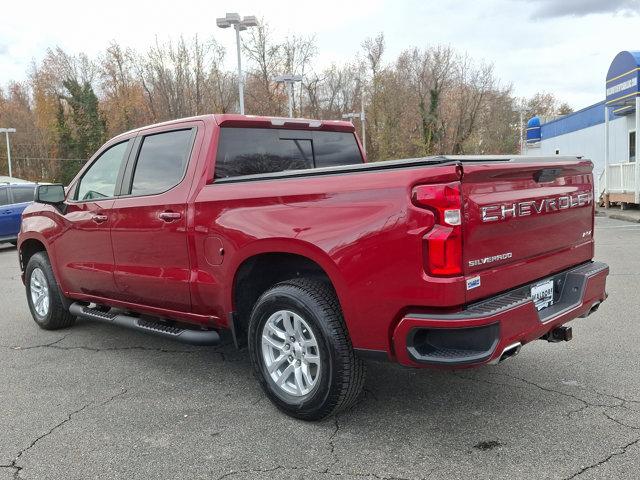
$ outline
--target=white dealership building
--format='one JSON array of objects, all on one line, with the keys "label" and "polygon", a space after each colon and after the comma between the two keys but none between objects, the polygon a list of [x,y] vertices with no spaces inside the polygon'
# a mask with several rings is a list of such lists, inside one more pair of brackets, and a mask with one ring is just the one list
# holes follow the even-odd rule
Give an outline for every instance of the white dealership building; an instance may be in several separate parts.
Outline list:
[{"label": "white dealership building", "polygon": [[635,131],[640,122],[640,92],[639,88],[640,62],[640,51],[624,51],[616,55],[609,68],[606,78],[605,97],[602,101],[567,115],[550,119],[535,117],[528,121],[525,153],[529,155],[577,155],[591,159],[594,163],[594,172],[596,196],[602,195],[605,201],[640,204],[640,169],[636,160],[639,139]]}]

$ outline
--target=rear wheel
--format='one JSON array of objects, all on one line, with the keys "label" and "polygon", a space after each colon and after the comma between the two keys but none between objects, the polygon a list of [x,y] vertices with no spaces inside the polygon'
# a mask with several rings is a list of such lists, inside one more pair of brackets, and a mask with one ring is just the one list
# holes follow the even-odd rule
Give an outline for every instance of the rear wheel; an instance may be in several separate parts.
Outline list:
[{"label": "rear wheel", "polygon": [[54,330],[71,326],[75,321],[75,317],[66,310],[61,300],[61,293],[53,273],[47,254],[39,251],[30,258],[25,271],[25,281],[28,304],[34,321],[42,328],[48,330]]},{"label": "rear wheel", "polygon": [[254,306],[249,325],[249,346],[252,363],[258,378],[266,394],[277,407],[291,416],[306,420],[318,420],[348,407],[356,400],[364,384],[365,367],[353,350],[344,322],[339,304],[333,289],[324,282],[306,279],[295,279],[278,284],[263,294]]}]

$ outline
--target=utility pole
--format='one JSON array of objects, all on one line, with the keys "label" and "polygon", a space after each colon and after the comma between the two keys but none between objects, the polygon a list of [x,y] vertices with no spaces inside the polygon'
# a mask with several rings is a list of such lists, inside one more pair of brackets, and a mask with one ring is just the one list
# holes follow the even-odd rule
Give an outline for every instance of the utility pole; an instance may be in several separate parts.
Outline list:
[{"label": "utility pole", "polygon": [[293,118],[293,110],[294,88],[294,82],[301,82],[303,78],[301,75],[295,75],[287,74],[285,75],[281,75],[274,78],[277,83],[281,83],[288,87],[288,102],[289,118]]},{"label": "utility pole", "polygon": [[239,13],[227,13],[225,17],[216,19],[216,23],[219,28],[228,28],[233,25],[236,35],[237,59],[238,74],[239,106],[240,114],[245,115],[244,100],[244,81],[241,63],[241,43],[240,32],[247,29],[247,28],[259,25],[255,16],[246,16],[241,20]]},{"label": "utility pole", "polygon": [[360,120],[361,118],[362,138],[362,143],[365,156],[366,156],[366,135],[365,116],[364,99],[364,95],[361,95],[361,115]]},{"label": "utility pole", "polygon": [[520,150],[520,155],[524,155],[524,151],[523,126],[523,113],[522,108],[519,113],[519,126],[520,146],[519,144]]},{"label": "utility pole", "polygon": [[361,96],[361,112],[352,112],[341,115],[343,119],[349,119],[353,123],[353,118],[359,118],[361,122],[361,126],[362,132],[361,136],[362,140],[363,153],[366,155],[366,127],[365,123],[366,121],[364,105],[364,96]]},{"label": "utility pole", "polygon": [[12,177],[12,173],[11,152],[9,138],[9,133],[15,133],[17,129],[13,128],[0,128],[0,133],[5,133],[8,162],[8,169],[9,177]]}]

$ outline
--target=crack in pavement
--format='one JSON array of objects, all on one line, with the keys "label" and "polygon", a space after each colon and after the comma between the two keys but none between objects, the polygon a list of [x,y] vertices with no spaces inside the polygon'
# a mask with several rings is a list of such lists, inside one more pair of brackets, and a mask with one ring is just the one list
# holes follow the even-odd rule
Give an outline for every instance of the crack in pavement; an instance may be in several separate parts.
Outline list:
[{"label": "crack in pavement", "polygon": [[[330,471],[341,461],[336,452],[336,448],[335,439],[341,429],[340,416],[350,412],[365,400],[365,394],[363,398],[346,411],[333,417],[334,427],[332,432],[329,436],[327,441],[329,453],[333,456],[333,461],[325,468],[321,470],[315,469],[308,467],[302,467],[279,465],[272,467],[260,469],[261,468],[234,470],[223,474],[216,479],[223,480],[238,475],[271,473],[276,471],[291,472],[304,472],[321,476],[338,477],[349,476],[363,478],[372,478],[378,480],[418,480],[418,477],[412,478],[381,474],[369,472],[352,472]],[[420,480],[426,480],[432,473],[430,471],[427,477],[420,477]]]},{"label": "crack in pavement", "polygon": [[306,472],[324,476],[337,477],[348,476],[366,478],[373,478],[377,480],[427,480],[428,477],[417,477],[413,478],[393,476],[388,476],[374,473],[360,472],[331,472],[323,470],[316,470],[311,468],[278,465],[274,467],[263,469],[246,469],[231,471],[220,476],[215,480],[223,480],[237,475],[246,474],[260,474],[269,473],[277,471],[290,472]]},{"label": "crack in pavement", "polygon": [[601,413],[609,420],[623,427],[630,429],[636,430],[640,430],[640,427],[627,424],[610,416],[605,410]]},{"label": "crack in pavement", "polygon": [[54,346],[68,337],[72,334],[72,331],[54,341],[49,343],[43,344],[34,345],[25,347],[14,345],[0,345],[0,347],[13,350],[28,350],[38,348],[43,348],[50,347]]},{"label": "crack in pavement", "polygon": [[325,468],[324,473],[328,473],[332,467],[338,464],[340,460],[335,451],[336,446],[334,440],[339,431],[341,427],[339,420],[339,416],[337,413],[334,417],[334,429],[327,441],[329,449],[329,452],[333,458],[333,461]]},{"label": "crack in pavement", "polygon": [[[526,385],[534,387],[546,392],[553,393],[576,400],[582,404],[580,408],[572,410],[567,414],[570,415],[583,411],[591,407],[603,408],[602,414],[607,419],[625,428],[636,430],[640,430],[640,427],[633,426],[616,419],[607,413],[606,408],[626,408],[626,403],[636,403],[636,400],[630,400],[611,394],[604,394],[594,389],[581,388],[581,390],[588,391],[604,397],[609,397],[619,402],[615,405],[611,405],[600,403],[593,403],[575,395],[548,387],[543,386],[529,380],[503,373],[493,374],[494,375],[500,375],[520,381]],[[571,480],[581,475],[585,472],[598,467],[608,462],[613,458],[617,456],[621,456],[627,453],[628,449],[640,443],[640,436],[622,446],[604,458],[592,464],[582,467],[575,473],[565,478],[565,480]],[[459,378],[476,382],[502,386],[521,388],[521,386],[499,382],[494,382],[484,379],[469,377],[455,373],[453,374]]]},{"label": "crack in pavement", "polygon": [[[24,347],[16,345],[0,345],[0,348],[10,349],[14,351],[22,351],[41,348],[50,348],[60,350],[83,350],[93,352],[118,351],[136,350],[145,351],[150,351],[162,353],[203,353],[203,350],[194,349],[196,350],[173,349],[157,347],[138,346],[118,347],[92,347],[80,345],[72,346],[62,346],[57,344],[66,338],[71,334],[69,334],[51,343],[35,345]],[[228,362],[232,362],[236,360],[230,360],[224,352],[217,350],[208,350],[220,356],[223,361]]]},{"label": "crack in pavement", "polygon": [[9,349],[15,351],[22,351],[41,348],[50,348],[60,350],[82,350],[95,352],[110,351],[136,350],[147,351],[154,351],[164,353],[198,353],[198,350],[187,350],[171,349],[140,346],[116,347],[100,347],[76,346],[62,346],[56,344],[65,339],[68,335],[54,342],[47,344],[34,345],[25,347],[22,347],[18,345],[0,345],[1,348]]},{"label": "crack in pavement", "polygon": [[[590,391],[598,395],[611,398],[619,402],[615,404],[597,403],[588,401],[576,395],[549,387],[544,386],[523,378],[503,373],[489,374],[492,376],[502,376],[519,381],[527,385],[549,393],[553,393],[568,398],[575,400],[582,404],[579,408],[571,410],[566,414],[569,416],[581,412],[591,407],[609,408],[614,407],[623,407],[629,401],[613,395],[603,394],[595,390],[589,390],[582,387],[582,390]],[[454,373],[455,376],[461,379],[493,385],[520,388],[525,388],[521,385],[517,385],[489,380],[475,377],[465,376],[458,373]]]},{"label": "crack in pavement", "polygon": [[627,450],[633,446],[640,443],[640,437],[636,438],[636,439],[629,442],[621,447],[616,451],[610,454],[603,459],[590,465],[583,467],[577,472],[564,479],[566,480],[571,480],[581,475],[585,472],[598,467],[609,462],[612,458],[626,454]]},{"label": "crack in pavement", "polygon": [[[619,404],[612,404],[596,403],[585,400],[578,396],[559,390],[554,389],[550,387],[546,387],[526,379],[512,375],[510,375],[503,373],[498,373],[494,375],[500,375],[520,381],[526,384],[547,392],[554,393],[567,397],[572,398],[582,403],[588,407],[621,407],[625,403],[625,399],[609,396],[609,397],[620,402]],[[606,396],[594,390],[590,390],[582,387],[582,390],[591,391],[591,392],[601,396]]]},{"label": "crack in pavement", "polygon": [[120,392],[110,397],[101,403],[96,405],[96,401],[92,401],[66,415],[67,417],[44,433],[36,438],[25,448],[21,449],[13,460],[8,464],[4,465],[0,465],[0,468],[8,468],[14,470],[13,476],[15,480],[20,480],[20,472],[24,468],[17,463],[24,454],[35,446],[41,440],[47,437],[67,423],[72,420],[73,417],[93,405],[99,407],[104,406],[120,396],[124,395],[128,390],[123,388]]},{"label": "crack in pavement", "polygon": [[[201,353],[205,350],[199,349],[176,349],[157,347],[139,346],[117,347],[91,347],[82,345],[68,346],[57,345],[75,332],[70,332],[49,343],[26,346],[0,344],[0,348],[16,351],[22,351],[43,348],[51,348],[61,350],[82,350],[94,352],[135,350],[146,351],[153,351],[161,353]],[[229,344],[223,344],[212,347],[209,351],[219,355],[224,362],[232,362],[237,361],[229,359],[227,354],[220,349]]]}]

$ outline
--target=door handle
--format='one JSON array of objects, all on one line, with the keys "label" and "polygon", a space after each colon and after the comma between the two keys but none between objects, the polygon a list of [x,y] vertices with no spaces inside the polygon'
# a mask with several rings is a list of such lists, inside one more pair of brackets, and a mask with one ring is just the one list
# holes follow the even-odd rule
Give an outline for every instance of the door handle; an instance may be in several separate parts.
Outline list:
[{"label": "door handle", "polygon": [[172,222],[172,221],[180,219],[182,215],[178,212],[169,211],[165,211],[158,214],[159,219],[160,219],[166,222]]},{"label": "door handle", "polygon": [[92,218],[92,219],[95,223],[99,224],[103,223],[108,220],[108,217],[105,215],[94,215]]}]

